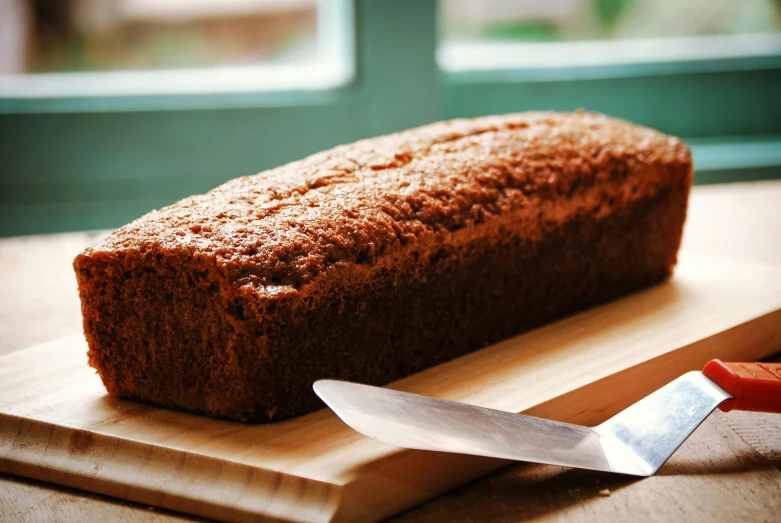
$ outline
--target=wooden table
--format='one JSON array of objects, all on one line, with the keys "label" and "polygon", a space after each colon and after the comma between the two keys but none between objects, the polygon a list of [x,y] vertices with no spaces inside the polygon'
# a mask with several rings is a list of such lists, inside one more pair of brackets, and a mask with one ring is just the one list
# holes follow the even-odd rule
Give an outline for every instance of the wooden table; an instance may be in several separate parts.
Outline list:
[{"label": "wooden table", "polygon": [[[570,521],[682,520],[691,521],[777,521],[781,512],[781,415],[716,412],[702,425],[656,476],[643,480],[536,464],[519,464],[429,502],[397,517],[398,521],[517,521],[521,520]],[[0,240],[0,355],[74,332],[80,328],[80,312],[71,262],[75,254],[93,241],[99,233],[76,233]],[[740,258],[781,265],[781,181],[700,187],[694,189],[683,247],[690,252]],[[0,521],[172,521],[193,519],[186,516],[12,476],[0,475]]]}]

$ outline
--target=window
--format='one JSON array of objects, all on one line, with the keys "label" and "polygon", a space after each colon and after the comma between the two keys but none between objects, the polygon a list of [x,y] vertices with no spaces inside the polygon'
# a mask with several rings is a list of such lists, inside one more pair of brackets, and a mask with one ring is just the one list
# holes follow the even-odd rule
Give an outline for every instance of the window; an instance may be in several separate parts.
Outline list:
[{"label": "window", "polygon": [[315,0],[67,0],[55,2],[40,0],[11,0],[6,8],[9,12],[3,23],[8,31],[8,59],[0,65],[0,91],[5,97],[22,99],[155,94],[232,93],[283,90],[313,90],[331,88],[348,83],[353,75],[352,53],[345,2],[322,2],[319,6]]},{"label": "window", "polygon": [[[252,173],[361,136],[363,126],[339,125],[354,102],[350,87],[355,77],[353,5],[349,0],[306,1],[302,0],[76,0],[59,2],[14,0],[2,4],[7,11],[0,22],[15,35],[2,43],[6,59],[0,81],[0,157],[4,158],[0,199],[0,235],[113,227],[192,193],[205,191],[231,178]],[[22,45],[35,24],[48,27],[38,32],[57,36],[30,37],[38,49],[23,50]],[[267,27],[281,26],[273,35],[257,36]],[[55,10],[41,15],[32,15],[39,7]]]},{"label": "window", "polygon": [[447,118],[540,109],[601,111],[684,137],[693,146],[698,183],[781,176],[781,47],[778,0],[522,0],[70,0],[69,28],[35,50],[20,52],[25,16],[39,5],[56,4],[42,0],[10,0],[0,5],[0,44],[3,48],[0,79],[0,156],[3,160],[0,196],[0,235],[114,227],[190,194],[205,191],[228,179],[257,172],[335,145]]}]

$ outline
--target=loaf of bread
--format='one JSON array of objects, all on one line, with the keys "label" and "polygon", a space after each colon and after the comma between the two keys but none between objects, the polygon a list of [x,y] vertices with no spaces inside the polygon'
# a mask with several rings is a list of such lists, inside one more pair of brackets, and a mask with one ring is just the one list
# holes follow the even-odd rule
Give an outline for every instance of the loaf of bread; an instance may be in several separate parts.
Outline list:
[{"label": "loaf of bread", "polygon": [[192,196],[122,227],[75,259],[89,359],[111,395],[244,422],[280,419],[305,413],[321,406],[310,385],[325,377],[381,385],[572,313],[665,280],[675,265],[692,177],[690,151],[679,139],[599,114],[528,113],[445,122],[342,146],[256,175],[232,180],[204,195]]}]

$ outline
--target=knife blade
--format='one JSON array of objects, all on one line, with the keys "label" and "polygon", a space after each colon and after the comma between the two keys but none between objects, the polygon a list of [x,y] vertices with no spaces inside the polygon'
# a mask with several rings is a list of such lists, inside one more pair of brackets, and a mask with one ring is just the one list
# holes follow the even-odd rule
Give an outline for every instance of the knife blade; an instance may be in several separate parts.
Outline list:
[{"label": "knife blade", "polygon": [[[404,448],[476,455],[522,461],[527,461],[643,476],[653,475],[716,407],[726,400],[739,399],[751,403],[753,391],[762,389],[744,376],[741,398],[734,397],[702,372],[692,371],[678,378],[596,427],[588,427],[507,412],[383,388],[335,380],[319,380],[312,386],[322,400],[346,423],[358,432],[383,443]],[[762,410],[770,412],[781,407],[781,376],[771,368],[767,384],[773,381],[773,395]],[[768,365],[762,364],[725,364],[718,362],[724,369],[728,365]],[[729,380],[719,376],[722,385]]]}]

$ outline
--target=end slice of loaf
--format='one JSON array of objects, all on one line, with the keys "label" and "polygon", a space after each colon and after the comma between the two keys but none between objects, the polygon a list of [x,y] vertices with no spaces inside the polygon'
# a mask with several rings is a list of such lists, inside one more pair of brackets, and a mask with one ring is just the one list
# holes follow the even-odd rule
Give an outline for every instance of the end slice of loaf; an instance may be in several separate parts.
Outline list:
[{"label": "end slice of loaf", "polygon": [[339,147],[257,175],[232,180],[206,194],[194,196],[132,222],[78,256],[75,262],[90,360],[111,395],[242,421],[280,420],[321,406],[310,386],[318,378],[335,378],[374,384],[386,383],[542,324],[664,280],[671,274],[681,237],[692,174],[690,151],[681,141],[646,128],[596,114],[525,113],[440,123]]}]

